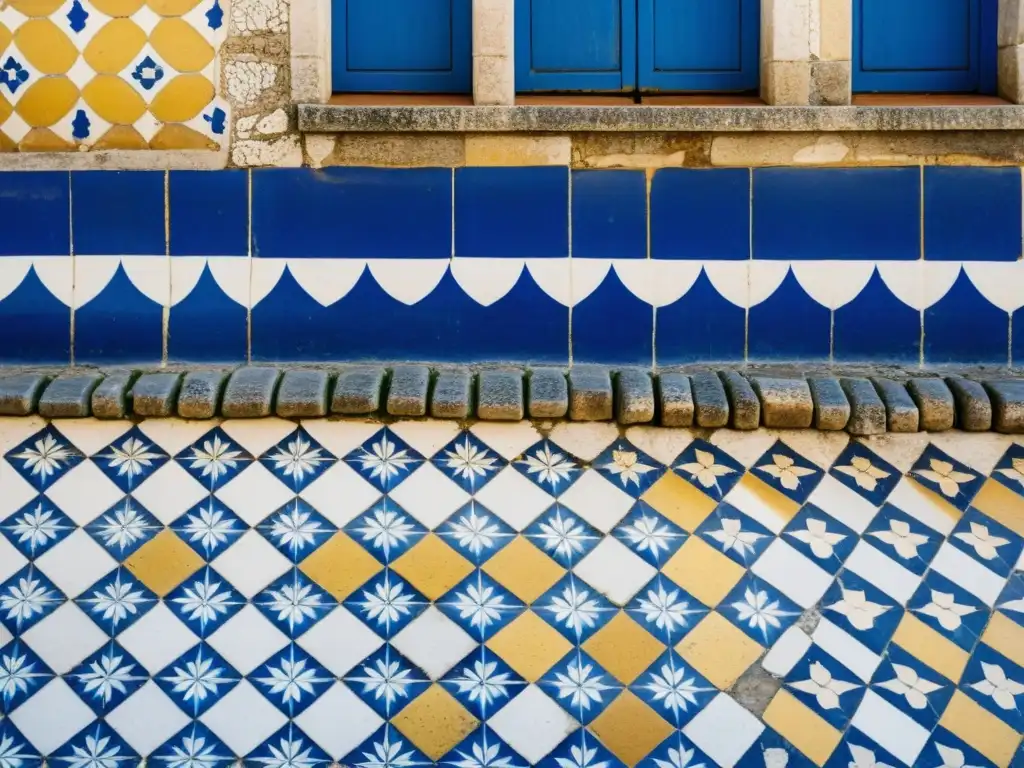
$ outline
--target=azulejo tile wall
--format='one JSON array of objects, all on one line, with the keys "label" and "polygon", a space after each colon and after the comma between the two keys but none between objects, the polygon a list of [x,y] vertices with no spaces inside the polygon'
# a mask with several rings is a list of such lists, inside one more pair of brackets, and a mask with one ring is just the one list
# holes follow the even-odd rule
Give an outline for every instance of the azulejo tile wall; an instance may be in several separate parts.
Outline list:
[{"label": "azulejo tile wall", "polygon": [[720,766],[1008,766],[1024,760],[1024,444],[999,435],[907,435],[857,442],[841,434],[716,433],[562,425],[541,432],[531,424],[378,423],[261,421],[108,423],[26,419],[0,421],[0,759],[7,768],[58,765],[110,768],[137,764],[217,768],[235,763],[286,768],[318,766],[500,768],[690,768]]},{"label": "azulejo tile wall", "polygon": [[9,0],[0,9],[0,150],[148,149],[214,149],[225,147],[228,134],[228,106],[214,95],[219,77],[217,54],[225,32],[225,12],[219,0]]},{"label": "azulejo tile wall", "polygon": [[97,363],[215,362],[360,360],[571,362],[665,366],[691,362],[796,360],[854,362],[1011,364],[1024,358],[1021,168],[663,169],[647,180],[644,172],[558,168],[337,168],[303,169],[38,173],[1,174],[0,189],[9,215],[0,244],[0,317],[25,330],[0,338],[0,361],[24,363]]}]

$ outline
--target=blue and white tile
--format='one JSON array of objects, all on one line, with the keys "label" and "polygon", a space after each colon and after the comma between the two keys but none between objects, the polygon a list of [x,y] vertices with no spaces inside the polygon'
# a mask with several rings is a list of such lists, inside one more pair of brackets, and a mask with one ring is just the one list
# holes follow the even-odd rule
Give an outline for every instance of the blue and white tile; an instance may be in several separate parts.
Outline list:
[{"label": "blue and white tile", "polygon": [[329,539],[336,531],[333,525],[310,505],[300,498],[296,498],[256,526],[256,530],[275,546],[281,553],[295,563],[299,563]]},{"label": "blue and white tile", "polygon": [[569,568],[584,557],[601,541],[603,534],[588,522],[560,504],[555,503],[522,532],[525,537],[557,562],[564,568]]},{"label": "blue and white tile", "polygon": [[707,613],[709,609],[687,592],[660,573],[638,592],[625,607],[625,611],[650,633],[667,645],[674,645],[696,626]]},{"label": "blue and white tile", "polygon": [[319,477],[336,459],[333,455],[317,443],[305,430],[301,428],[264,454],[259,461],[283,483],[297,493]]},{"label": "blue and white tile", "polygon": [[869,582],[850,572],[845,572],[840,575],[822,598],[821,609],[824,615],[837,624],[875,653],[882,653],[899,624],[903,614],[902,608],[891,598]]},{"label": "blue and white tile", "polygon": [[929,445],[911,469],[910,473],[913,478],[943,498],[958,509],[964,512],[982,485],[984,478],[934,445]]},{"label": "blue and white tile", "polygon": [[1008,577],[1024,550],[1024,538],[1012,530],[972,508],[970,507],[954,529],[948,540],[950,544],[968,555],[986,568],[1003,577]]},{"label": "blue and white tile", "polygon": [[375,576],[344,601],[344,606],[385,639],[391,639],[428,607],[429,601],[407,581],[390,569],[386,569]]},{"label": "blue and white tile", "polygon": [[546,757],[536,764],[539,768],[594,768],[600,764],[608,768],[624,768],[624,764],[610,752],[593,736],[585,730],[581,729],[571,734]]},{"label": "blue and white tile", "polygon": [[961,679],[960,688],[983,707],[1019,733],[1024,732],[1024,668],[982,643],[973,655]]},{"label": "blue and white tile", "polygon": [[355,694],[382,717],[389,718],[393,717],[427,689],[431,683],[429,676],[418,668],[391,646],[386,644],[347,674],[343,680]]},{"label": "blue and white tile", "polygon": [[438,761],[439,765],[451,768],[483,768],[498,765],[508,768],[527,768],[529,763],[498,737],[493,730],[484,725],[475,731]]},{"label": "blue and white tile", "polygon": [[564,577],[536,600],[532,606],[533,610],[568,640],[572,644],[581,645],[609,621],[618,609],[599,591],[571,573]]},{"label": "blue and white tile", "polygon": [[837,728],[844,728],[856,711],[864,694],[864,686],[859,677],[817,646],[813,645],[810,650],[784,679],[785,687],[797,698]]},{"label": "blue and white tile", "polygon": [[452,667],[439,683],[476,717],[483,721],[493,716],[525,689],[527,682],[496,654],[485,646],[480,646]]},{"label": "blue and white tile", "polygon": [[76,597],[75,601],[92,620],[105,632],[112,637],[119,635],[130,627],[156,605],[160,599],[143,584],[124,566],[119,566]]},{"label": "blue and white tile", "polygon": [[118,733],[102,720],[98,720],[93,724],[88,726],[51,754],[48,758],[58,764],[65,763],[72,765],[83,760],[92,765],[113,765],[130,764],[134,762],[141,762],[141,758]]},{"label": "blue and white tile", "polygon": [[917,575],[923,575],[936,554],[943,541],[943,535],[889,503],[886,503],[864,533],[863,539],[890,558]]},{"label": "blue and white tile", "polygon": [[188,511],[168,526],[173,531],[206,561],[210,561],[233,544],[244,534],[248,527],[244,522],[215,496],[211,495]]},{"label": "blue and white tile", "polygon": [[438,452],[431,460],[434,465],[469,493],[474,493],[485,485],[508,463],[502,456],[488,446],[471,432],[467,431],[460,433],[454,440]]},{"label": "blue and white tile", "polygon": [[994,768],[995,764],[990,761],[980,753],[958,737],[943,727],[939,726],[935,729],[921,754],[921,759],[940,766],[960,766],[964,768],[971,766],[978,768]]},{"label": "blue and white tile", "polygon": [[29,561],[37,558],[68,536],[76,527],[75,523],[44,495],[39,495],[35,499],[0,522],[0,531]]},{"label": "blue and white tile", "polygon": [[365,766],[372,765],[394,765],[397,761],[409,768],[432,765],[434,763],[409,741],[393,725],[385,724],[353,750],[340,761],[343,765]]},{"label": "blue and white tile", "polygon": [[782,537],[796,549],[829,573],[835,574],[842,566],[853,550],[859,538],[857,534],[842,523],[811,504],[806,503],[783,531]]},{"label": "blue and white tile", "polygon": [[748,573],[743,576],[730,593],[725,596],[719,604],[718,611],[755,641],[770,648],[782,634],[799,619],[802,613],[800,606],[766,581]]},{"label": "blue and white tile", "polygon": [[[637,764],[638,768],[697,768],[716,764],[680,732],[675,732],[667,738],[642,760]],[[760,768],[760,763],[751,763]],[[743,766],[742,761],[736,765]]]},{"label": "blue and white tile", "polygon": [[526,605],[482,570],[477,569],[438,600],[436,604],[438,609],[482,643],[496,634],[526,610]]},{"label": "blue and white tile", "polygon": [[628,515],[612,530],[612,535],[655,568],[660,568],[676,553],[683,544],[688,535],[684,530],[663,516],[643,501],[639,500]]},{"label": "blue and white tile", "polygon": [[473,500],[452,515],[436,529],[437,535],[477,566],[481,565],[510,543],[517,534],[510,526],[479,503]]},{"label": "blue and white tile", "polygon": [[409,477],[410,473],[424,461],[423,457],[395,435],[391,430],[385,427],[343,459],[364,478],[384,493],[389,492]]},{"label": "blue and white tile", "polygon": [[209,768],[229,768],[236,760],[231,750],[208,728],[199,721],[192,721],[183,729],[154,751],[150,758],[159,765],[170,766],[180,763],[187,765],[203,765]]},{"label": "blue and white tile", "polygon": [[111,641],[64,676],[81,699],[91,707],[98,717],[102,717],[116,708],[149,680],[149,676],[144,667],[115,641]]},{"label": "blue and white tile", "polygon": [[727,502],[721,502],[712,514],[707,517],[695,531],[695,535],[699,536],[711,546],[719,550],[732,560],[745,568],[749,568],[774,540],[774,534],[758,522]]},{"label": "blue and white tile", "polygon": [[64,437],[56,427],[50,425],[7,452],[5,458],[18,474],[32,485],[40,493],[85,459],[82,453]]},{"label": "blue and white tile", "polygon": [[175,456],[175,460],[197,480],[205,485],[211,492],[215,491],[237,475],[253,458],[243,447],[231,439],[222,428],[217,427]]},{"label": "blue and white tile", "polygon": [[31,563],[20,570],[0,586],[0,622],[12,635],[21,635],[52,612],[67,599],[53,583]]},{"label": "blue and white tile", "polygon": [[871,689],[928,730],[934,728],[954,693],[955,684],[894,643],[888,649],[871,682]]},{"label": "blue and white tile", "polygon": [[664,653],[642,674],[629,686],[630,690],[676,728],[682,728],[700,712],[718,693],[714,686],[672,649]]},{"label": "blue and white tile", "polygon": [[0,649],[0,679],[4,684],[0,689],[0,712],[9,716],[16,708],[33,695],[54,676],[53,671],[20,639],[14,639]]},{"label": "blue and white tile", "polygon": [[821,478],[821,470],[816,466],[798,454],[779,439],[751,469],[751,472],[769,485],[800,504],[805,502]]},{"label": "blue and white tile", "polygon": [[988,609],[982,602],[965,590],[939,573],[933,571],[928,573],[920,587],[907,604],[908,610],[921,620],[968,652],[974,648],[988,620]]},{"label": "blue and white tile", "polygon": [[830,469],[829,474],[868,500],[875,506],[881,506],[896,485],[901,475],[899,470],[859,441],[851,440]]},{"label": "blue and white tile", "polygon": [[245,606],[246,600],[216,571],[207,566],[184,581],[164,597],[163,602],[197,635],[205,638],[213,633]]},{"label": "blue and white tile", "polygon": [[283,632],[294,639],[306,632],[335,607],[335,602],[331,595],[303,574],[301,570],[296,568],[289,570],[252,599],[252,603]]},{"label": "blue and white tile", "polygon": [[569,453],[548,440],[543,440],[523,452],[521,459],[512,462],[513,466],[525,477],[530,480],[539,488],[552,496],[559,496],[567,490],[580,478],[582,467]]},{"label": "blue and white tile", "polygon": [[384,565],[396,560],[423,538],[430,531],[390,498],[384,497],[344,527],[344,531]]},{"label": "blue and white tile", "polygon": [[673,463],[673,471],[712,497],[721,500],[743,476],[744,467],[724,451],[701,439],[695,439]]},{"label": "blue and white tile", "polygon": [[247,679],[283,713],[292,718],[302,714],[334,681],[334,677],[302,649],[292,643],[248,674]]},{"label": "blue and white tile", "polygon": [[585,725],[596,719],[620,693],[622,685],[593,659],[581,649],[574,649],[543,675],[536,684],[571,715]]},{"label": "blue and white tile", "polygon": [[241,676],[209,645],[200,642],[153,676],[157,684],[178,706],[188,716],[198,718],[216,704],[240,682]]}]

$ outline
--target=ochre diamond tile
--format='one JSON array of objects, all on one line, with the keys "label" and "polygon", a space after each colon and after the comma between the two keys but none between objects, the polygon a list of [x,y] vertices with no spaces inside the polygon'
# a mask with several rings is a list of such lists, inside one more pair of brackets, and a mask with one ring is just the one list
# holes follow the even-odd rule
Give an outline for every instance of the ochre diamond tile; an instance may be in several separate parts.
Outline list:
[{"label": "ochre diamond tile", "polygon": [[482,566],[485,572],[527,604],[532,603],[558,581],[564,574],[564,570],[556,563],[528,540],[519,536]]},{"label": "ochre diamond tile", "polygon": [[1001,654],[1020,666],[1024,666],[1024,628],[1000,612],[994,612],[982,636],[982,642],[993,648]]},{"label": "ochre diamond tile", "polygon": [[429,534],[392,564],[392,569],[407,580],[430,600],[436,600],[446,593],[474,569],[469,561],[434,534]]},{"label": "ochre diamond tile", "polygon": [[427,756],[436,761],[461,742],[480,722],[450,694],[435,683],[392,719],[392,724]]},{"label": "ochre diamond tile", "polygon": [[1011,727],[979,705],[961,691],[956,690],[939,723],[999,766],[1008,766],[1020,741],[1020,735]]},{"label": "ochre diamond tile", "polygon": [[347,535],[343,532],[339,532],[317,549],[298,566],[300,570],[339,601],[343,600],[383,568],[380,563]]},{"label": "ochre diamond tile", "polygon": [[779,690],[769,704],[763,715],[764,722],[793,744],[798,749],[819,766],[823,766],[835,750],[842,737],[840,732],[786,690]]},{"label": "ochre diamond tile", "polygon": [[745,573],[744,568],[713,548],[697,536],[691,536],[671,559],[662,567],[662,573],[709,607],[715,607],[729,592]]},{"label": "ochre diamond tile", "polygon": [[709,516],[718,504],[715,500],[682,478],[672,472],[667,472],[645,492],[642,499],[653,508],[684,529],[691,533]]},{"label": "ochre diamond tile", "polygon": [[998,481],[993,479],[988,479],[973,500],[972,505],[984,514],[1024,537],[1024,497],[1014,492]]},{"label": "ochre diamond tile", "polygon": [[620,682],[626,685],[630,684],[653,663],[655,659],[664,652],[665,646],[625,613],[620,611],[614,618],[583,645],[583,649]]},{"label": "ochre diamond tile", "polygon": [[954,681],[958,681],[966,668],[969,658],[966,652],[907,611],[891,641],[928,666]]},{"label": "ochre diamond tile", "polygon": [[204,565],[202,558],[174,533],[169,530],[163,530],[129,557],[124,564],[139,580],[161,598]]},{"label": "ochre diamond tile", "polygon": [[681,656],[696,668],[700,673],[721,690],[728,690],[750,666],[757,661],[765,649],[732,624],[720,614],[712,611],[675,647]]},{"label": "ochre diamond tile", "polygon": [[620,694],[590,726],[591,730],[607,748],[628,766],[633,766],[646,756],[673,731],[672,726],[633,693],[627,690]]},{"label": "ochre diamond tile", "polygon": [[562,635],[531,611],[526,611],[488,641],[486,645],[528,682],[536,682],[572,649],[572,645]]}]

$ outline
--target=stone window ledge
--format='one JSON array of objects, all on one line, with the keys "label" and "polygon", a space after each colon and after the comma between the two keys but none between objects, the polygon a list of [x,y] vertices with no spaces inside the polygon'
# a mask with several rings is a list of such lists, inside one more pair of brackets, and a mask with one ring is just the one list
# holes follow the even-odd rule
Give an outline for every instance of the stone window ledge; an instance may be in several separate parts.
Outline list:
[{"label": "stone window ledge", "polygon": [[756,105],[730,106],[662,106],[643,104],[612,106],[551,106],[530,104],[511,106],[405,105],[298,104],[298,128],[305,133],[360,132],[414,133],[607,132],[824,132],[919,131],[1024,131],[1024,105],[861,106],[833,107],[783,107]]}]

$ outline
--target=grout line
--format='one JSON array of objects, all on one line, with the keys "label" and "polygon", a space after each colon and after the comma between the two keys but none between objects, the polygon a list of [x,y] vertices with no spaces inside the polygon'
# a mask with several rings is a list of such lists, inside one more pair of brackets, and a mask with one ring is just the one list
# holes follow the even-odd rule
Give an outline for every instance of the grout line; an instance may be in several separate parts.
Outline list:
[{"label": "grout line", "polygon": [[71,263],[71,278],[72,282],[71,301],[69,312],[70,321],[69,326],[69,362],[71,367],[75,367],[75,345],[76,323],[76,312],[75,308],[77,288],[77,273],[74,243],[73,191],[72,184],[72,172],[68,170],[68,213],[69,235],[69,255]]},{"label": "grout line", "polygon": [[162,342],[161,365],[166,366],[168,361],[170,304],[172,284],[170,254],[170,214],[169,191],[169,170],[165,170],[163,182],[164,192],[164,224],[165,246],[165,258],[168,271],[168,279],[166,301],[162,309]]},{"label": "grout line", "polygon": [[1012,369],[1013,365],[1013,313],[1008,313],[1008,359],[1007,357],[1008,362],[1007,367]]},{"label": "grout line", "polygon": [[753,169],[751,166],[748,170],[748,257],[746,306],[744,312],[744,351],[743,356],[744,364],[749,364],[750,303],[751,281],[752,277],[751,273],[754,256],[753,233],[753,214],[754,204],[753,181]]},{"label": "grout line", "polygon": [[[650,168],[645,171],[645,211],[646,233],[646,258],[649,268],[653,267],[652,259],[651,222],[651,201],[653,181],[655,169]],[[657,307],[652,304],[652,325],[651,336],[652,358],[651,363],[652,371],[657,371]]]},{"label": "grout line", "polygon": [[[924,183],[925,167],[922,162],[919,166],[919,260],[922,265],[922,280],[926,278],[925,267],[925,214]],[[925,354],[924,350],[925,338],[925,310],[921,308],[920,313],[919,356],[918,368],[923,368],[925,364]]]},{"label": "grout line", "polygon": [[575,302],[572,259],[573,255],[573,225],[572,204],[573,200],[572,169],[569,165],[567,169],[568,199],[568,233],[567,250],[568,254],[567,267],[569,271],[570,303],[568,310],[568,362],[570,370],[573,365],[573,307]]},{"label": "grout line", "polygon": [[451,241],[450,246],[450,260],[453,264],[456,253],[455,226],[455,195],[456,173],[456,168],[453,166],[451,170],[451,218],[450,237]]},{"label": "grout line", "polygon": [[248,288],[248,296],[246,312],[246,362],[251,365],[252,361],[252,304],[253,262],[253,238],[252,215],[252,169],[248,167],[246,171],[247,189],[247,256],[249,269]]}]

